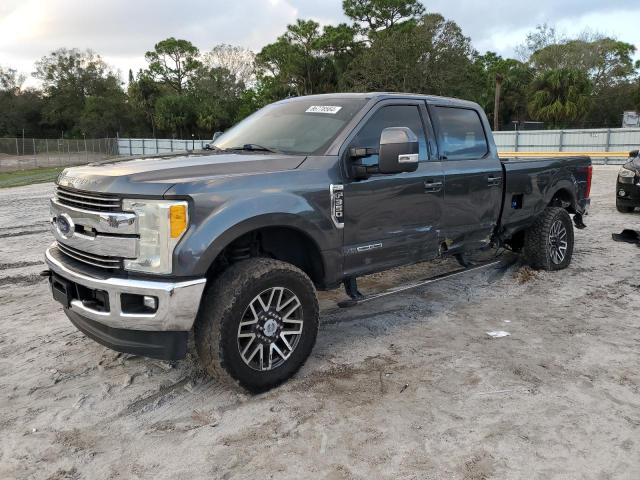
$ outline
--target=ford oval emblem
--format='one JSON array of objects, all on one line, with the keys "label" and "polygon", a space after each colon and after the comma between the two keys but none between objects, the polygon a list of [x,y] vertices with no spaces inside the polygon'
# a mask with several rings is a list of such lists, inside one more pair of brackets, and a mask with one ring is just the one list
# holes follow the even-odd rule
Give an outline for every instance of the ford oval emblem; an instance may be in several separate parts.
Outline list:
[{"label": "ford oval emblem", "polygon": [[59,234],[64,238],[70,238],[73,234],[75,230],[75,226],[73,221],[69,215],[65,213],[61,213],[63,214],[58,215],[56,219],[56,227]]}]

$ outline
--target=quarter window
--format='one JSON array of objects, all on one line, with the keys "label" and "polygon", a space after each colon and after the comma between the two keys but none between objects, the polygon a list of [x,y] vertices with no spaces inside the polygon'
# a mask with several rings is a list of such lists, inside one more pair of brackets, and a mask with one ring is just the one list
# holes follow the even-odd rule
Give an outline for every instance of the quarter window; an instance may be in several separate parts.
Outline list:
[{"label": "quarter window", "polygon": [[487,154],[488,150],[488,146],[482,123],[478,114],[475,110],[449,107],[435,107],[435,114],[438,120],[440,140],[442,153],[448,160],[475,159],[480,158]]}]

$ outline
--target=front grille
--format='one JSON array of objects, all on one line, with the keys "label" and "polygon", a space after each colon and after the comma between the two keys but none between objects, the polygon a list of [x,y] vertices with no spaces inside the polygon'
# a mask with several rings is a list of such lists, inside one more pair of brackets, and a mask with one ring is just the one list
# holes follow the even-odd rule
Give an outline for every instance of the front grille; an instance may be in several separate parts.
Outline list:
[{"label": "front grille", "polygon": [[88,193],[81,191],[73,190],[62,187],[57,187],[55,193],[57,199],[59,203],[67,206],[90,211],[108,212],[121,211],[121,199],[113,195],[93,193]]},{"label": "front grille", "polygon": [[123,259],[120,257],[112,257],[90,254],[68,246],[58,242],[58,247],[61,252],[75,260],[90,265],[97,267],[111,269],[122,269],[123,265]]}]

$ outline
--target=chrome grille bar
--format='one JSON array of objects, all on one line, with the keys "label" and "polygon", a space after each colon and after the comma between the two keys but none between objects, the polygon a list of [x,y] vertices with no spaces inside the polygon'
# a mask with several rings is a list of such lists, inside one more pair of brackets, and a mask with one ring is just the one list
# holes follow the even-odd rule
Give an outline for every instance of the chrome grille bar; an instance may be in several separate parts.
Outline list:
[{"label": "chrome grille bar", "polygon": [[110,195],[99,196],[99,195],[92,193],[91,194],[80,191],[75,191],[61,187],[57,187],[55,192],[57,199],[61,204],[90,211],[119,211],[121,208],[121,201],[118,197]]},{"label": "chrome grille bar", "polygon": [[101,268],[116,269],[122,268],[122,259],[115,257],[107,257],[83,252],[58,242],[57,245],[60,251],[64,254],[80,262]]}]

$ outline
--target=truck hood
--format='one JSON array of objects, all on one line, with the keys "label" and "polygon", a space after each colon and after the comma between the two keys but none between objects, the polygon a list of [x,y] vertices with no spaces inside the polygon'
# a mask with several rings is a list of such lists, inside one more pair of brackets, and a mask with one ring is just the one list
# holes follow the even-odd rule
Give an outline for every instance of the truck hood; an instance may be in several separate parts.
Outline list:
[{"label": "truck hood", "polygon": [[160,196],[176,183],[192,180],[200,181],[222,176],[256,174],[295,169],[305,160],[306,156],[238,152],[238,153],[185,154],[110,161],[106,163],[96,163],[65,169],[56,180],[59,185],[81,190],[117,194]]}]

